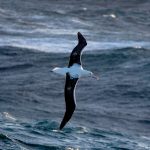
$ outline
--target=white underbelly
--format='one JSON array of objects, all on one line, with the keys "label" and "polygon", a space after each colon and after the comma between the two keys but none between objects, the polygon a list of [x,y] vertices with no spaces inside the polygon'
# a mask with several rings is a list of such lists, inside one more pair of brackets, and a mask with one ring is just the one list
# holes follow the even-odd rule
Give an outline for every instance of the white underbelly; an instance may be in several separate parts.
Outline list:
[{"label": "white underbelly", "polygon": [[75,64],[73,66],[69,68],[69,73],[71,77],[76,78],[80,78],[81,77],[83,73],[83,69],[82,69],[81,65]]}]

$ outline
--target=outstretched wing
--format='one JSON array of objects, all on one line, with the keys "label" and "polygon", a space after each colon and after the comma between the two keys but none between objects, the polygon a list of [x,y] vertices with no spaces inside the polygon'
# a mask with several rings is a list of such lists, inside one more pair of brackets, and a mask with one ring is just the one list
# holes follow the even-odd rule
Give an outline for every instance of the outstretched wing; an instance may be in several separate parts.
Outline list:
[{"label": "outstretched wing", "polygon": [[[66,75],[65,93],[66,110],[65,114],[62,121],[60,125],[60,129],[62,129],[70,119],[72,116],[76,106],[75,93],[74,93],[77,81],[78,81],[78,78],[71,78],[68,72]],[[75,62],[76,63],[80,65],[81,65],[81,56],[83,48],[87,45],[86,39],[83,36],[79,31],[78,33],[78,43],[77,45],[73,50],[70,56],[70,59],[68,67],[72,66]]]},{"label": "outstretched wing", "polygon": [[71,78],[68,72],[66,75],[66,80],[65,89],[64,93],[65,91],[65,97],[66,107],[66,111],[63,119],[60,126],[60,129],[62,129],[70,119],[75,109],[76,105],[75,95],[74,93],[76,84],[78,80],[78,78]]},{"label": "outstretched wing", "polygon": [[87,44],[86,40],[80,32],[78,32],[78,43],[76,47],[74,48],[70,56],[70,59],[68,67],[72,66],[75,62],[76,63],[80,65],[81,65],[81,53],[83,49]]}]

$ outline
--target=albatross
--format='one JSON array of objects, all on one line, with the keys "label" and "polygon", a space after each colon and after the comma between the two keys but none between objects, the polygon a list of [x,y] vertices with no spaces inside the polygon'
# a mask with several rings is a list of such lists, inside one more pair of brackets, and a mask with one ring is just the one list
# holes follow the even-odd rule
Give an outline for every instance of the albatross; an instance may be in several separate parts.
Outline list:
[{"label": "albatross", "polygon": [[66,81],[64,91],[65,100],[66,106],[66,110],[63,118],[59,128],[61,130],[71,118],[76,107],[75,89],[79,78],[84,77],[92,77],[97,78],[91,71],[85,70],[83,69],[81,59],[82,51],[83,49],[87,44],[86,40],[80,32],[77,33],[78,39],[78,43],[71,53],[69,62],[68,67],[64,67],[60,68],[61,67],[56,67],[51,71],[61,75],[66,76]]}]

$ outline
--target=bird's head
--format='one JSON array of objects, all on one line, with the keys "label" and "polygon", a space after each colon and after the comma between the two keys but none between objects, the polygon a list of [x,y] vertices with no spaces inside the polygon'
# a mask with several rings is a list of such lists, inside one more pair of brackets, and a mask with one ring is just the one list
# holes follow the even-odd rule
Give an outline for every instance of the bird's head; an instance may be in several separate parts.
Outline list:
[{"label": "bird's head", "polygon": [[97,80],[99,80],[99,77],[93,73],[94,72],[89,71],[89,77],[91,77]]}]

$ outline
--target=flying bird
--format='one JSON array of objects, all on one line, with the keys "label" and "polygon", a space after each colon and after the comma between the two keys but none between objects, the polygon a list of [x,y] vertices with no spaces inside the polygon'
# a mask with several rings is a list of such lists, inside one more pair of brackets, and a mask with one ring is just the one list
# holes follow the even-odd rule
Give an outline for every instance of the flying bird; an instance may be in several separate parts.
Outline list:
[{"label": "flying bird", "polygon": [[66,81],[65,85],[64,92],[66,107],[66,111],[65,113],[62,121],[59,128],[61,130],[66,124],[70,119],[72,117],[74,110],[75,112],[76,105],[75,90],[77,82],[80,77],[92,77],[97,78],[91,71],[85,70],[83,69],[81,59],[82,51],[83,49],[87,44],[86,40],[80,32],[77,33],[78,39],[78,43],[71,53],[69,62],[68,67],[61,67],[63,68],[57,67],[52,70],[52,71],[56,73],[61,75],[65,75],[66,77]]}]

